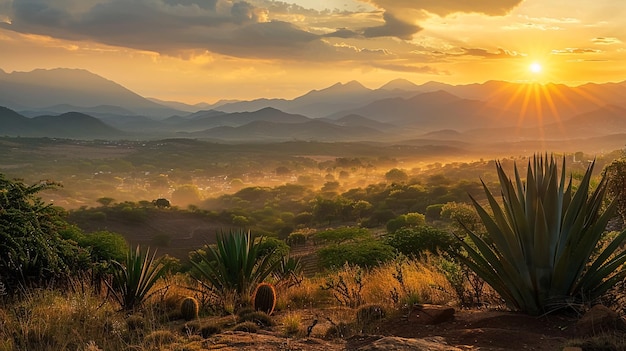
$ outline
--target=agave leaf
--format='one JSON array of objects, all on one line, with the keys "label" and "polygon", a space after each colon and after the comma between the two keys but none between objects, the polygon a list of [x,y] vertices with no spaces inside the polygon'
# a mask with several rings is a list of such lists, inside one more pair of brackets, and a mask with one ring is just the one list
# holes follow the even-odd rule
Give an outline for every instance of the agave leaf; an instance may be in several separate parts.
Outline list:
[{"label": "agave leaf", "polygon": [[116,261],[112,261],[112,284],[105,280],[105,283],[115,299],[124,309],[131,310],[138,307],[156,291],[151,292],[154,286],[159,279],[166,274],[168,266],[162,263],[164,258],[155,259],[156,251],[154,251],[150,257],[150,248],[143,252],[138,244],[135,250],[129,249],[124,264],[120,263]]},{"label": "agave leaf", "polygon": [[532,314],[546,312],[560,302],[582,294],[594,298],[625,277],[626,252],[617,252],[626,238],[626,231],[617,236],[595,259],[591,259],[594,251],[614,210],[614,203],[603,211],[603,200],[606,189],[606,182],[603,178],[594,190],[590,191],[591,178],[595,162],[589,165],[576,190],[573,187],[572,176],[566,182],[565,161],[563,157],[560,173],[555,158],[535,155],[528,165],[525,183],[515,164],[514,171],[514,180],[509,179],[498,161],[496,166],[501,188],[502,205],[499,204],[483,182],[483,187],[492,215],[471,196],[472,202],[487,231],[486,238],[480,238],[464,226],[473,245],[461,242],[468,255],[461,259],[498,292],[510,305]]},{"label": "agave leaf", "polygon": [[190,261],[194,268],[192,275],[198,280],[222,292],[235,291],[239,296],[248,295],[252,289],[270,275],[278,266],[280,262],[275,256],[275,249],[270,250],[269,254],[261,255],[261,237],[257,242],[250,232],[232,231],[218,235],[215,247],[209,246],[206,254],[201,255],[201,262]]}]

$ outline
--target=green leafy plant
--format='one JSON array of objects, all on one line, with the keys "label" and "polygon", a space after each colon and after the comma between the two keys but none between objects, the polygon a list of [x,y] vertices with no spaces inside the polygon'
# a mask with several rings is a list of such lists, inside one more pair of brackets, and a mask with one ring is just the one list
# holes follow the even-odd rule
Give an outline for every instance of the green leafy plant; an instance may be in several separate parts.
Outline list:
[{"label": "green leafy plant", "polygon": [[261,249],[262,240],[254,240],[250,232],[232,231],[226,234],[218,235],[216,246],[209,246],[206,252],[199,254],[200,262],[191,261],[193,268],[192,275],[204,285],[223,293],[234,292],[239,296],[249,296],[252,288],[269,276],[281,262],[275,255],[275,248],[269,250],[262,254]]},{"label": "green leafy plant", "polygon": [[150,293],[153,287],[158,280],[167,273],[168,268],[166,264],[163,264],[163,256],[155,260],[156,252],[155,250],[151,256],[149,247],[144,253],[138,244],[135,250],[129,249],[125,260],[123,264],[116,261],[112,261],[112,282],[105,281],[110,291],[117,302],[121,305],[123,309],[131,310],[139,306],[155,292]]},{"label": "green leafy plant", "polygon": [[52,282],[67,278],[68,275],[87,268],[89,263],[89,254],[87,250],[78,246],[75,241],[63,238],[61,234],[65,231],[71,230],[80,231],[71,226],[64,218],[65,214],[63,210],[50,204],[45,204],[38,195],[42,191],[58,188],[58,184],[46,181],[42,181],[37,184],[28,186],[19,180],[9,180],[0,172],[0,280],[4,284],[7,294],[16,293],[20,287],[50,287]]},{"label": "green leafy plant", "polygon": [[466,227],[470,242],[461,241],[467,253],[459,258],[497,291],[510,306],[533,315],[551,311],[565,305],[574,298],[594,299],[625,277],[626,271],[621,268],[626,260],[626,252],[617,250],[626,237],[626,231],[621,232],[603,249],[598,252],[597,245],[615,208],[615,202],[603,211],[603,199],[606,189],[606,181],[603,177],[594,191],[589,190],[594,163],[590,164],[575,190],[571,176],[566,184],[565,159],[561,167],[560,178],[555,159],[547,156],[543,157],[535,156],[528,166],[526,182],[522,181],[516,165],[514,181],[506,175],[500,163],[496,163],[502,194],[502,207],[483,182],[483,187],[491,210],[492,216],[472,197],[474,205],[488,233],[482,238]]}]

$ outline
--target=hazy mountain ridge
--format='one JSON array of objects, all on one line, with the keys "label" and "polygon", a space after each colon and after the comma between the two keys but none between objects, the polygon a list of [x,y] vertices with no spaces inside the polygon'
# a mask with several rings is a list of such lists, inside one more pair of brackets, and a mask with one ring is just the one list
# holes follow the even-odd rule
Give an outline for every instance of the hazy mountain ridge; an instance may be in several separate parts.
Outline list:
[{"label": "hazy mountain ridge", "polygon": [[71,138],[120,138],[125,136],[125,133],[108,125],[96,118],[88,115],[77,112],[69,112],[55,116],[50,116],[44,115],[32,118],[28,118],[16,112],[4,107],[0,107],[0,135],[31,137],[48,137]]},{"label": "hazy mountain ridge", "polygon": [[58,111],[53,107],[64,104],[75,106],[82,109],[105,105],[115,106],[129,110],[136,114],[143,114],[161,118],[181,112],[148,100],[124,87],[119,84],[85,70],[58,68],[50,70],[40,69],[29,72],[21,72],[5,73],[0,76],[0,106],[5,106],[17,110],[38,110],[43,113],[70,112],[68,111]]},{"label": "hazy mountain ridge", "polygon": [[[118,84],[84,70],[55,69],[12,73],[0,72],[0,104],[23,113],[0,111],[0,135],[35,135],[86,138],[99,136],[145,138],[181,136],[229,141],[260,140],[310,140],[341,141],[354,140],[387,141],[418,140],[435,142],[490,143],[503,142],[514,143],[531,140],[555,141],[578,138],[592,138],[626,132],[626,83],[587,84],[576,87],[554,84],[528,84],[494,81],[456,86],[435,82],[418,85],[404,79],[393,80],[377,89],[369,89],[358,82],[338,83],[324,89],[314,90],[292,100],[280,99],[260,99],[249,101],[222,101],[212,105],[203,103],[193,105],[143,98]],[[63,112],[80,112],[81,119],[73,120]],[[46,122],[56,120],[53,126],[37,121],[39,115],[46,115]],[[57,124],[72,124],[64,135]],[[142,113],[152,109],[159,110],[156,114]],[[13,99],[19,91],[20,99]]]}]

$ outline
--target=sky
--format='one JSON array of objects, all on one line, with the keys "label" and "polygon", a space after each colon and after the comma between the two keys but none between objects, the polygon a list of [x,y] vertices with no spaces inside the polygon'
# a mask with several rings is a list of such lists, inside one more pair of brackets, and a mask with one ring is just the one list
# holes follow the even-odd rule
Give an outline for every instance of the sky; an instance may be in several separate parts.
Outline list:
[{"label": "sky", "polygon": [[221,99],[294,98],[314,89],[322,89],[339,82],[358,81],[370,88],[377,88],[394,79],[401,78],[420,84],[430,81],[458,84],[480,83],[490,80],[578,85],[590,82],[618,82],[626,80],[626,6],[622,0],[312,0],[287,1],[249,0],[0,0],[0,69],[6,72],[63,67],[85,69],[121,84],[143,96],[189,103],[215,102]]}]

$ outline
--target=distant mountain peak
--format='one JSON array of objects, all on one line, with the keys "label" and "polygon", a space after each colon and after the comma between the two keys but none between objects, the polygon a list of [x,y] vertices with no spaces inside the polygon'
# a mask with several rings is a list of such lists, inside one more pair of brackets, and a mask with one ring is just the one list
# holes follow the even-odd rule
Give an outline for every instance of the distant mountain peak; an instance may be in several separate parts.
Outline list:
[{"label": "distant mountain peak", "polygon": [[390,81],[378,89],[385,90],[392,90],[390,91],[397,90],[416,90],[420,87],[419,86],[412,82],[406,79],[400,78]]}]

